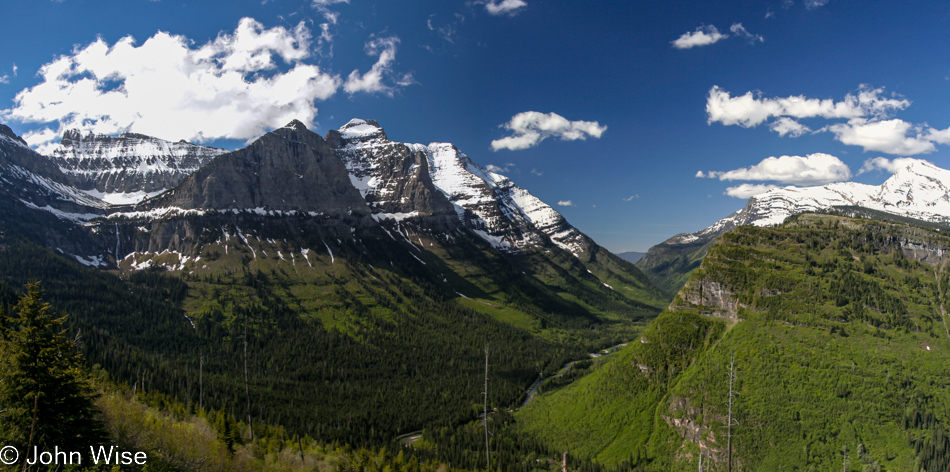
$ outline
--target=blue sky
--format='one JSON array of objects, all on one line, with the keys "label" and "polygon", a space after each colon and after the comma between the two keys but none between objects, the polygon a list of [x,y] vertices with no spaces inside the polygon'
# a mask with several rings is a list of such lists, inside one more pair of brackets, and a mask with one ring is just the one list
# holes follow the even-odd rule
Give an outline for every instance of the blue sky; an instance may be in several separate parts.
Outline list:
[{"label": "blue sky", "polygon": [[552,0],[430,1],[313,0],[151,1],[41,0],[6,4],[0,40],[0,119],[40,149],[73,125],[114,134],[129,130],[175,140],[184,139],[233,148],[295,116],[322,134],[356,117],[378,120],[392,140],[407,142],[452,142],[480,164],[498,166],[513,180],[562,212],[570,222],[613,251],[643,250],[677,233],[697,231],[743,206],[747,197],[772,185],[810,185],[842,180],[879,183],[886,179],[891,159],[913,155],[947,168],[950,145],[950,4],[944,1],[825,0],[725,1],[556,1]]}]

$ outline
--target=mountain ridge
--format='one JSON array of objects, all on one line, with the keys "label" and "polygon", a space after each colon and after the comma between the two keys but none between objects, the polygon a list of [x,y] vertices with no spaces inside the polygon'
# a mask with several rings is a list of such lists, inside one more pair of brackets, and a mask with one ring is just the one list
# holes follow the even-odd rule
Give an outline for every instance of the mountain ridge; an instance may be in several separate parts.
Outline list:
[{"label": "mountain ridge", "polygon": [[878,217],[907,218],[950,228],[950,170],[942,169],[925,160],[902,158],[895,172],[884,182],[878,186],[851,182],[840,182],[810,187],[789,186],[770,190],[762,194],[751,197],[743,208],[721,219],[712,225],[697,232],[678,234],[651,248],[637,265],[661,287],[672,293],[681,287],[690,272],[696,268],[709,247],[718,237],[736,227],[746,225],[763,227],[780,225],[787,218],[805,212],[838,212],[846,214],[860,214],[862,209],[871,210]]}]

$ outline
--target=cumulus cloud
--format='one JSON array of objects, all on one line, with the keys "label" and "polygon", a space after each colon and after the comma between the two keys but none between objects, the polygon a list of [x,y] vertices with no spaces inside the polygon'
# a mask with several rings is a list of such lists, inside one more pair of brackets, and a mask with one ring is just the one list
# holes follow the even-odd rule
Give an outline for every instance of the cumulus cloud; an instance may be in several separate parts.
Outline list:
[{"label": "cumulus cloud", "polygon": [[865,151],[877,151],[891,154],[914,155],[936,151],[936,144],[950,144],[950,128],[941,130],[922,125],[916,125],[890,116],[894,113],[910,106],[910,101],[896,96],[884,96],[884,89],[862,85],[856,93],[850,93],[841,101],[796,96],[769,98],[750,92],[735,97],[717,86],[712,87],[707,98],[706,110],[708,123],[720,122],[724,125],[736,125],[749,128],[768,122],[770,129],[781,136],[798,137],[812,130],[801,123],[801,119],[817,118],[845,121],[824,126],[815,132],[832,132],[837,140],[845,144],[863,147]]},{"label": "cumulus cloud", "polygon": [[395,86],[386,84],[386,79],[392,79],[396,86],[406,86],[415,82],[410,74],[395,77],[391,66],[395,60],[397,46],[400,41],[396,36],[374,38],[367,42],[364,49],[369,56],[378,56],[377,62],[366,73],[361,75],[358,70],[352,70],[342,88],[348,93],[353,94],[359,92],[375,93],[380,92],[391,96],[395,90]]},{"label": "cumulus cloud", "polygon": [[485,7],[489,14],[497,16],[502,15],[508,15],[512,16],[516,14],[526,7],[527,3],[523,0],[491,0],[485,3]]},{"label": "cumulus cloud", "polygon": [[495,152],[501,149],[518,150],[530,148],[550,137],[555,137],[565,141],[584,140],[589,136],[596,138],[600,138],[607,128],[594,121],[570,121],[555,113],[543,113],[532,111],[518,113],[507,123],[501,126],[513,132],[513,135],[492,141],[491,146]]},{"label": "cumulus cloud", "polygon": [[901,158],[889,159],[882,157],[878,157],[866,160],[859,171],[859,175],[868,172],[876,170],[882,170],[893,174],[904,168],[914,165],[924,163],[932,165],[930,162],[924,160],[912,158]]},{"label": "cumulus cloud", "polygon": [[570,200],[561,200],[556,203],[560,206],[567,207],[572,207],[576,205]]},{"label": "cumulus cloud", "polygon": [[846,180],[852,177],[849,167],[835,156],[823,153],[816,153],[805,156],[792,156],[768,157],[755,165],[729,171],[724,171],[697,172],[696,178],[717,178],[721,180],[773,181],[799,185],[817,185]]},{"label": "cumulus cloud", "polygon": [[841,101],[793,96],[777,98],[763,98],[750,92],[734,97],[716,85],[711,88],[707,97],[706,111],[708,123],[720,122],[725,125],[738,125],[744,127],[754,127],[774,117],[808,118],[845,119],[870,116],[881,117],[898,110],[902,110],[910,105],[910,101],[903,99],[882,97],[884,90],[880,88],[875,89],[862,85],[856,94],[849,94]]},{"label": "cumulus cloud", "polygon": [[[923,133],[922,129],[900,119],[895,119],[879,121],[869,121],[865,119],[857,118],[845,123],[828,126],[827,129],[835,134],[837,139],[844,144],[862,146],[865,151],[876,151],[894,154],[913,155],[932,152],[937,148]],[[909,132],[914,135],[908,136]]]},{"label": "cumulus cloud", "polygon": [[716,27],[712,25],[698,27],[695,31],[685,33],[675,40],[671,42],[674,48],[681,49],[689,49],[694,47],[711,45],[723,39],[728,38],[728,35],[720,33]]},{"label": "cumulus cloud", "polygon": [[38,73],[42,83],[17,93],[12,108],[0,111],[0,120],[59,125],[57,130],[47,127],[27,134],[31,145],[41,146],[57,138],[65,129],[78,128],[109,134],[133,131],[175,140],[182,139],[202,142],[220,138],[250,139],[296,118],[310,124],[318,112],[314,102],[331,98],[342,84],[340,77],[304,61],[310,54],[311,34],[303,21],[294,28],[275,27],[268,29],[252,18],[243,18],[233,33],[221,33],[215,40],[196,48],[187,37],[159,32],[138,46],[132,37],[124,37],[111,46],[101,38],[41,67]]},{"label": "cumulus cloud", "polygon": [[741,23],[735,23],[730,27],[730,31],[737,37],[746,39],[753,44],[756,42],[764,42],[764,37],[760,35],[756,35],[751,33],[746,30]]},{"label": "cumulus cloud", "polygon": [[783,137],[787,136],[792,137],[799,137],[806,133],[812,131],[808,127],[791,118],[785,117],[780,117],[769,125],[771,130]]},{"label": "cumulus cloud", "polygon": [[775,185],[757,184],[752,184],[746,183],[738,186],[730,187],[725,190],[722,194],[729,196],[742,199],[746,199],[769,191],[780,187]]}]

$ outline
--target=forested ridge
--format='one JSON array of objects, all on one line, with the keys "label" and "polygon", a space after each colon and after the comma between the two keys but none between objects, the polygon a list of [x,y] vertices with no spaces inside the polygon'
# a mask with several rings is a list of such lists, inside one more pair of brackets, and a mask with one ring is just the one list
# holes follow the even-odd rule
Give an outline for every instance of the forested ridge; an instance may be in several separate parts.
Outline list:
[{"label": "forested ridge", "polygon": [[730,366],[734,367],[732,460],[735,470],[859,470],[945,471],[950,457],[945,427],[949,418],[950,338],[944,305],[950,280],[945,255],[950,239],[939,231],[906,224],[805,213],[776,228],[740,227],[722,236],[673,302],[673,306],[644,331],[642,338],[584,378],[540,398],[514,416],[520,430],[541,440],[546,447],[567,448],[604,464],[632,463],[634,470],[696,470],[701,451],[708,470],[726,470],[730,452],[726,446]]}]

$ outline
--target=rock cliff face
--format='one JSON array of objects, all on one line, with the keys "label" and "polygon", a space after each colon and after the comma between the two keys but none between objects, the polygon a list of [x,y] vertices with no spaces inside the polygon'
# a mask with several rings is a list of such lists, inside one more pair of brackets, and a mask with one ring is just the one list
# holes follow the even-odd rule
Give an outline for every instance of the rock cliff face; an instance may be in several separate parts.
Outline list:
[{"label": "rock cliff face", "polygon": [[98,235],[89,232],[80,225],[107,213],[108,204],[69,185],[67,177],[47,158],[30,149],[24,140],[16,135],[10,128],[0,124],[0,247],[6,238],[23,238],[47,247],[72,254],[90,254],[98,251],[85,252],[90,248],[96,248]]},{"label": "rock cliff face", "polygon": [[712,316],[734,320],[738,319],[739,302],[735,299],[733,291],[718,281],[706,279],[687,282],[684,288],[680,290],[679,295],[685,303],[681,306],[671,305],[671,309],[685,308],[692,305],[702,307],[703,315]]},{"label": "rock cliff face", "polygon": [[167,208],[178,208],[186,210],[223,210],[298,213],[314,216],[369,216],[370,210],[357,189],[352,186],[346,169],[321,136],[308,130],[298,121],[293,121],[285,127],[272,131],[245,148],[220,156],[193,174],[175,189],[135,206],[136,211],[160,211]]},{"label": "rock cliff face", "polygon": [[352,182],[360,191],[378,218],[399,219],[412,215],[456,215],[459,221],[500,250],[515,252],[541,245],[546,238],[578,257],[589,257],[595,243],[570,224],[554,209],[515,184],[505,176],[490,172],[476,163],[450,143],[408,144],[391,142],[379,124],[371,120],[354,119],[336,131],[329,131],[327,140],[347,167]]},{"label": "rock cliff face", "polygon": [[377,218],[395,219],[399,220],[410,217],[433,219],[447,221],[456,215],[455,208],[433,183],[426,154],[405,144],[389,141],[383,129],[374,120],[352,120],[338,130],[329,130],[326,140],[337,156],[345,165],[351,183],[360,193]]},{"label": "rock cliff face", "polygon": [[50,157],[66,177],[71,185],[113,204],[134,203],[163,192],[177,185],[224,150],[183,142],[171,142],[135,133],[126,133],[117,137],[88,133],[84,135],[78,130],[69,130],[64,135],[59,145],[53,148]]}]

